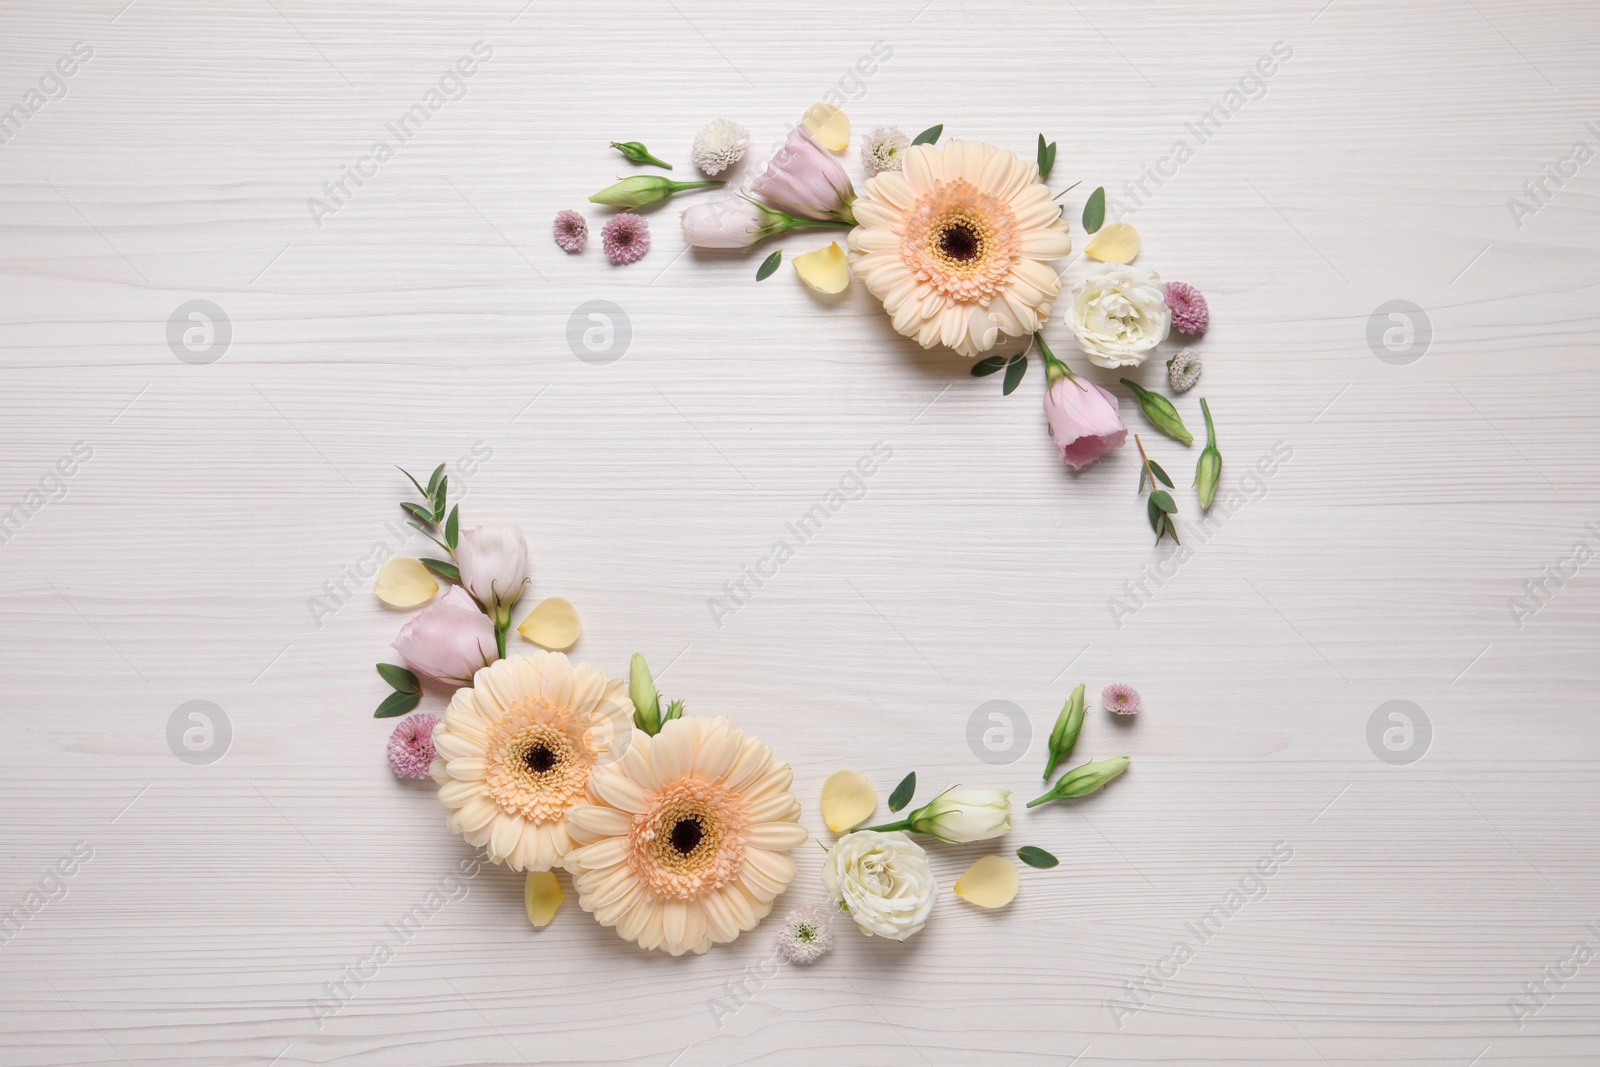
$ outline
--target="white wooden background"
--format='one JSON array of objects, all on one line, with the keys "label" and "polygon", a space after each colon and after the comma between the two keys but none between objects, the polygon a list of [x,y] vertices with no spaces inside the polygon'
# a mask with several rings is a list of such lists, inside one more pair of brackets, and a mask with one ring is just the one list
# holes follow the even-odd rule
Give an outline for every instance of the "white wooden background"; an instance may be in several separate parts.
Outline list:
[{"label": "white wooden background", "polygon": [[[1506,202],[1583,140],[1600,150],[1599,13],[1584,4],[1479,0],[1243,4],[887,0],[870,4],[407,2],[17,0],[0,11],[0,108],[19,102],[81,41],[93,54],[0,149],[3,354],[0,509],[49,497],[0,548],[5,774],[0,910],[44,902],[0,947],[0,1061],[7,1065],[928,1064],[1594,1064],[1600,1052],[1599,876],[1594,569],[1582,568],[1519,626],[1507,603],[1598,531],[1595,161],[1517,225]],[[1134,756],[1127,778],[1091,801],[1020,813],[1005,849],[1036,843],[1063,857],[1001,913],[978,913],[947,889],[981,847],[933,849],[943,893],[926,932],[900,946],[837,929],[837,949],[813,969],[770,968],[773,925],[697,959],[642,954],[569,904],[544,932],[527,927],[515,874],[486,870],[319,1027],[308,1007],[466,856],[427,787],[390,776],[373,669],[402,621],[363,590],[317,624],[307,603],[386,538],[409,469],[462,460],[477,443],[493,454],[462,487],[467,520],[521,523],[535,548],[534,596],[566,595],[586,620],[577,655],[615,673],[643,650],[693,712],[730,714],[789,758],[813,829],[820,782],[841,765],[872,773],[884,794],[910,768],[930,791],[956,781],[1034,792],[1052,717],[1074,683],[1133,682],[1148,708],[1125,728],[1092,711],[1078,754]],[[1122,189],[1281,41],[1293,54],[1136,213],[1147,265],[1202,288],[1214,312],[1199,393],[1217,416],[1232,508],[1219,529],[1119,627],[1107,604],[1159,560],[1135,494],[1132,449],[1074,477],[1058,464],[1042,423],[1037,366],[1016,396],[898,338],[861,286],[829,304],[782,272],[755,284],[757,258],[683,254],[674,207],[651,214],[654,250],[625,270],[553,246],[550,218],[629,169],[605,143],[635,137],[682,165],[698,126],[723,115],[752,127],[757,163],[807,105],[837,91],[859,131],[890,123],[1031,150],[1040,131],[1061,144],[1053,184]],[[717,627],[706,605],[880,439],[894,457],[749,603]],[[481,40],[493,58],[320,229],[305,205]],[[1172,947],[1278,843],[1294,857],[1173,974]],[[232,343],[210,364],[181,361],[165,339],[173,310],[197,298],[225,309]],[[632,341],[608,366],[579,360],[565,338],[573,310],[598,298],[624,309]],[[995,699],[1026,709],[1034,736],[1009,765],[983,762],[966,741],[974,710]],[[1420,305],[1433,338],[1421,360],[1397,366],[1367,344],[1369,317],[1391,299]],[[232,728],[222,759],[191,765],[169,748],[168,720],[190,700],[212,701]],[[1391,699],[1414,702],[1432,726],[1407,766],[1379,759],[1367,723]],[[1123,404],[1179,483],[1187,523],[1193,458]],[[816,846],[780,906],[821,901]],[[1269,478],[1244,477],[1280,441],[1292,454]],[[93,857],[59,884],[49,875],[80,841]],[[80,442],[93,454],[60,483],[48,472]],[[1143,979],[1149,992],[1136,1014],[1108,1006]],[[1056,351],[1084,365],[1057,320]],[[829,238],[784,240],[791,257]]]}]

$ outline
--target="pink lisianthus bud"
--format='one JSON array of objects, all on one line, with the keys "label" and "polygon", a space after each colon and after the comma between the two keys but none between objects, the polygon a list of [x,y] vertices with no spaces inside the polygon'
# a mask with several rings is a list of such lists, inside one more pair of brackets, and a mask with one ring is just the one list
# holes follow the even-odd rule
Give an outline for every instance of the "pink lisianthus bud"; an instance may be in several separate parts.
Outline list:
[{"label": "pink lisianthus bud", "polygon": [[1124,443],[1128,431],[1120,418],[1118,398],[1084,377],[1069,378],[1063,377],[1051,383],[1044,402],[1051,434],[1059,449],[1062,461],[1077,470]]},{"label": "pink lisianthus bud", "polygon": [[528,550],[525,538],[518,527],[507,525],[481,525],[471,530],[462,532],[455,553],[463,586],[502,630],[509,624],[511,610],[520,598],[528,581]]},{"label": "pink lisianthus bud", "polygon": [[850,208],[856,196],[849,178],[836,158],[819,145],[802,125],[792,131],[784,146],[772,159],[764,172],[752,185],[752,191],[771,206],[795,216],[820,221],[836,221],[853,224],[855,220]]},{"label": "pink lisianthus bud", "polygon": [[408,622],[392,645],[413,671],[440,682],[458,686],[471,684],[474,672],[497,660],[496,638],[492,623],[463,588],[456,586]]},{"label": "pink lisianthus bud", "polygon": [[694,205],[681,213],[681,223],[686,244],[702,248],[743,250],[754,245],[767,237],[790,229],[796,222],[783,212],[770,209],[741,197],[734,197],[718,201]]}]

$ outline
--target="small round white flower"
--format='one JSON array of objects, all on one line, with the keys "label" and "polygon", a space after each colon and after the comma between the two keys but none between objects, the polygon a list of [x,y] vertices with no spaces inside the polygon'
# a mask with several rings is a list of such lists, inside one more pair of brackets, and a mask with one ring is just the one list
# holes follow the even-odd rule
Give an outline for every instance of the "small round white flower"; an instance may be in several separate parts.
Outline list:
[{"label": "small round white flower", "polygon": [[1154,271],[1122,264],[1107,264],[1080,282],[1067,318],[1079,345],[1093,364],[1110,369],[1141,364],[1155,347],[1168,336],[1171,318],[1162,281]]},{"label": "small round white flower", "polygon": [[845,835],[833,847],[821,870],[824,887],[847,911],[864,933],[902,942],[923,928],[931,911],[936,887],[925,851],[903,833],[862,830]]},{"label": "small round white flower", "polygon": [[904,157],[910,143],[908,138],[898,127],[878,127],[873,130],[863,142],[861,152],[864,165],[871,176],[888,171],[901,171]]},{"label": "small round white flower", "polygon": [[724,118],[712,122],[699,131],[694,140],[691,155],[692,161],[706,175],[715,176],[738,162],[746,154],[750,139],[749,130],[737,123]]}]

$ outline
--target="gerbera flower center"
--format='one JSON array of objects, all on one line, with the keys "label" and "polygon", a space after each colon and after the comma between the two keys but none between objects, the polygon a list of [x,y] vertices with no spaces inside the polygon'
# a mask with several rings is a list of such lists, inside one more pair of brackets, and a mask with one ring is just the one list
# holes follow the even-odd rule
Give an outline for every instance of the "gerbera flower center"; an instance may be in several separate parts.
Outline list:
[{"label": "gerbera flower center", "polygon": [[524,700],[512,706],[490,731],[486,748],[484,784],[488,795],[503,812],[535,823],[561,820],[568,809],[586,798],[588,779],[594,764],[594,754],[580,719],[569,709],[553,709],[535,700]]},{"label": "gerbera flower center", "polygon": [[993,195],[980,191],[964,179],[939,182],[907,211],[901,234],[901,258],[919,279],[955,302],[985,304],[1008,283],[1012,266],[1020,257],[1020,233],[1012,209]]},{"label": "gerbera flower center", "polygon": [[557,762],[557,755],[546,745],[539,743],[528,749],[524,754],[524,764],[528,769],[536,774],[542,774],[551,770]]},{"label": "gerbera flower center", "polygon": [[673,828],[670,837],[672,847],[685,856],[692,854],[706,836],[697,818],[686,818],[680,820]]},{"label": "gerbera flower center", "polygon": [[688,776],[662,788],[652,799],[646,811],[634,814],[630,839],[629,862],[636,875],[655,895],[688,899],[719,888],[739,874],[748,822],[742,800],[719,784]]},{"label": "gerbera flower center", "polygon": [[949,259],[964,263],[978,258],[983,248],[982,235],[969,219],[959,218],[950,222],[939,236],[938,242],[940,252]]}]

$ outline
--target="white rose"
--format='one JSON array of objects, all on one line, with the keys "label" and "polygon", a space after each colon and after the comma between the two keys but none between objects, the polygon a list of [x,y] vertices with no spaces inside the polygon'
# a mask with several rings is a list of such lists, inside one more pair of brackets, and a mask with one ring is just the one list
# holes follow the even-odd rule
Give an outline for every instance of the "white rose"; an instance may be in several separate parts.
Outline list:
[{"label": "white rose", "polygon": [[1078,287],[1067,319],[1080,347],[1094,364],[1110,369],[1141,364],[1158,344],[1168,336],[1171,318],[1165,299],[1165,288],[1156,272],[1121,264],[1107,264],[1086,278]]},{"label": "white rose", "polygon": [[924,850],[903,833],[865,830],[844,835],[833,847],[821,871],[826,890],[843,905],[864,933],[902,942],[923,928],[931,911],[936,887]]}]

